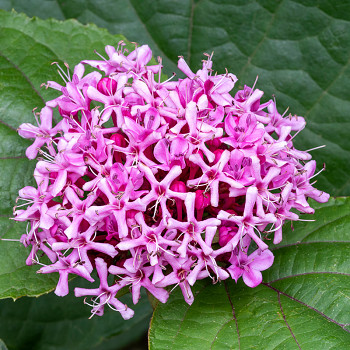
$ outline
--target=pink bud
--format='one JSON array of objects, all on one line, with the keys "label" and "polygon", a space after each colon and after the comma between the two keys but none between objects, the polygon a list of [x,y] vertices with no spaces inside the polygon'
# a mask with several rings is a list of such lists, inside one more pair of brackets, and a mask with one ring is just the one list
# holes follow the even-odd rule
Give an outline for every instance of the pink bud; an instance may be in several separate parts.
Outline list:
[{"label": "pink bud", "polygon": [[214,151],[215,157],[214,161],[212,162],[215,164],[219,162],[222,154],[225,151],[221,149],[218,149]]},{"label": "pink bud", "polygon": [[196,191],[195,208],[198,210],[203,209],[210,205],[210,194],[205,192],[204,190],[198,190]]},{"label": "pink bud", "polygon": [[171,184],[170,188],[172,191],[177,192],[186,193],[187,191],[187,189],[185,183],[181,181],[175,181]]},{"label": "pink bud", "polygon": [[125,137],[123,135],[119,134],[114,134],[109,138],[114,141],[117,146],[122,147],[126,147],[127,145],[126,140],[125,142]]},{"label": "pink bud", "polygon": [[117,82],[113,79],[105,77],[98,82],[97,86],[97,90],[101,93],[107,96],[110,96],[115,94],[117,90]]},{"label": "pink bud", "polygon": [[237,233],[238,229],[237,227],[232,227],[222,226],[220,227],[219,228],[219,242],[220,246],[225,246],[233,237],[236,233]]}]

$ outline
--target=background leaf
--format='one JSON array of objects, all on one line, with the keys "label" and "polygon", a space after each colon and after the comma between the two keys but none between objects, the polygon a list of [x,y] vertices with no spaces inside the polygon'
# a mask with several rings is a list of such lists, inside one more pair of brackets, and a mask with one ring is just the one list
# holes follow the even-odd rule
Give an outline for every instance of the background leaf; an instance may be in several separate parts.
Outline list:
[{"label": "background leaf", "polygon": [[350,198],[330,199],[328,204],[319,208],[314,218],[315,222],[297,223],[293,232],[285,230],[284,235],[286,244],[280,245],[273,249],[275,260],[273,265],[264,275],[264,283],[253,289],[247,287],[240,281],[237,285],[231,280],[215,285],[205,282],[197,283],[195,289],[195,300],[191,308],[186,304],[179,289],[174,293],[166,304],[157,306],[152,319],[149,335],[150,349],[244,349],[346,349],[350,341],[350,269],[348,253],[350,248]]},{"label": "background leaf", "polygon": [[325,161],[328,171],[320,175],[318,187],[335,195],[350,195],[350,173],[347,168],[350,157],[350,140],[348,136],[350,129],[349,111],[350,107],[350,91],[347,86],[350,78],[350,1],[308,0],[192,0],[165,1],[107,0],[98,1],[86,0],[10,0],[0,0],[0,7],[9,10],[13,7],[18,11],[45,18],[54,17],[61,19],[73,17],[84,23],[93,22],[115,33],[123,33],[129,40],[149,44],[156,55],[162,56],[166,71],[170,75],[175,69],[178,56],[183,54],[193,69],[199,69],[204,52],[214,52],[214,69],[223,73],[225,66],[239,77],[238,86],[252,85],[258,74],[259,78],[257,87],[265,91],[267,99],[274,93],[281,113],[289,106],[290,113],[305,116],[308,123],[307,127],[296,139],[298,148],[307,149],[326,144],[326,149],[313,151],[320,168]]},{"label": "background leaf", "polygon": [[[0,0],[0,8],[22,11],[32,15],[64,19],[73,17],[84,23],[93,22],[108,29],[113,33],[121,32],[130,40],[149,44],[157,55],[161,55],[168,74],[175,70],[178,55],[184,55],[194,70],[199,68],[202,52],[215,50],[214,67],[221,73],[225,67],[237,74],[240,86],[253,83],[258,73],[259,77],[258,87],[266,92],[266,97],[275,94],[281,112],[289,105],[291,114],[305,115],[309,126],[296,138],[298,147],[305,149],[324,144],[328,148],[312,152],[320,167],[324,160],[327,164],[327,172],[320,174],[318,187],[335,195],[350,195],[350,174],[347,167],[350,159],[349,120],[350,95],[347,85],[350,75],[350,2],[290,0],[230,1],[206,0],[158,1],[105,0],[101,1],[65,0]],[[316,223],[297,225],[293,233],[285,231],[284,245],[275,248],[276,262],[273,268],[265,274],[266,285],[252,289],[230,282],[220,286],[200,284],[196,301],[189,309],[176,292],[168,305],[157,307],[150,335],[151,348],[184,348],[186,339],[186,349],[199,345],[219,349],[235,347],[254,348],[258,343],[260,348],[313,349],[321,345],[322,349],[347,348],[349,323],[349,266],[344,248],[349,244],[349,200],[339,199],[320,209]],[[93,48],[102,53],[104,44],[116,44],[121,37],[111,35],[91,25],[84,27],[73,21],[65,22],[31,20],[21,15],[0,12],[0,138],[5,141],[0,144],[0,201],[1,235],[18,238],[25,228],[7,222],[17,191],[31,180],[33,165],[22,157],[29,142],[17,136],[15,130],[21,122],[34,122],[28,111],[55,96],[54,91],[39,89],[40,84],[49,79],[58,79],[50,62],[67,60],[71,66],[83,58],[94,58]],[[51,290],[55,281],[35,281],[38,275],[18,264],[23,255],[19,247],[7,251],[9,242],[0,242],[0,285],[5,274],[11,272],[15,282],[33,279],[26,291],[21,284],[12,290],[6,286],[0,292],[17,297],[26,293],[39,294],[44,290],[34,290],[37,285],[45,286],[45,291]],[[199,328],[206,334],[195,339],[195,333]]]},{"label": "background leaf", "polygon": [[[123,349],[126,345],[136,342],[144,333],[147,329],[152,310],[145,293],[143,293],[140,302],[133,306],[130,294],[119,298],[122,302],[127,303],[135,312],[134,317],[126,322],[118,313],[111,310],[106,306],[105,315],[101,317],[96,316],[89,320],[90,312],[90,307],[83,304],[83,298],[76,298],[72,293],[64,298],[60,298],[52,293],[38,298],[22,298],[14,302],[10,300],[0,300],[0,337],[5,340],[9,350],[112,350]],[[85,283],[79,277],[71,282],[71,290],[76,286],[90,288],[89,282]]]},{"label": "background leaf", "polygon": [[[31,250],[26,249],[21,243],[9,241],[0,241],[0,299],[5,298],[13,298],[15,299],[24,296],[37,296],[46,293],[55,288],[59,277],[54,274],[45,275],[43,274],[35,274],[39,267],[35,266],[28,266],[25,264],[25,260]],[[6,217],[0,217],[0,237],[8,239],[19,239],[20,235],[25,232],[26,224],[11,221]]]},{"label": "background leaf", "polygon": [[[40,88],[40,84],[49,80],[56,80],[59,76],[51,64],[53,61],[68,62],[70,66],[74,66],[83,58],[95,59],[94,49],[103,52],[105,45],[110,44],[114,45],[124,37],[118,35],[111,35],[105,30],[99,29],[94,25],[84,26],[73,20],[62,22],[51,20],[30,19],[23,15],[0,11],[0,165],[0,238],[19,239],[25,231],[26,224],[8,220],[12,215],[12,210],[19,189],[27,185],[33,184],[33,171],[36,161],[28,161],[24,154],[27,147],[32,143],[28,140],[22,139],[16,132],[17,127],[22,123],[27,122],[35,123],[31,110],[35,107],[43,108],[44,102],[57,96],[57,92]],[[35,296],[48,292],[54,288],[58,279],[56,274],[50,275],[36,274],[37,266],[29,267],[25,266],[25,260],[29,253],[19,242],[0,241],[0,299],[8,297],[17,298],[24,295]]]}]

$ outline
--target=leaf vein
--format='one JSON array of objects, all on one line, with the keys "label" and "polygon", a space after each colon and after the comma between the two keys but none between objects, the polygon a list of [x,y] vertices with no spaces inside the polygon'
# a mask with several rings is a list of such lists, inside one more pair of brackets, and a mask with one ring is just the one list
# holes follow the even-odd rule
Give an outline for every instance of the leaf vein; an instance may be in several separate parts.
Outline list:
[{"label": "leaf vein", "polygon": [[350,56],[349,58],[345,65],[340,69],[338,73],[335,77],[329,84],[327,88],[323,90],[319,96],[319,97],[305,114],[305,118],[309,115],[311,111],[315,108],[328,92],[329,90],[333,85],[343,74],[349,65],[350,63]]},{"label": "leaf vein", "polygon": [[241,70],[238,76],[241,77],[242,77],[248,67],[251,63],[252,60],[256,55],[263,43],[266,39],[270,29],[272,26],[276,18],[276,15],[280,8],[283,2],[283,0],[281,0],[275,11],[272,15],[267,27],[264,35],[254,50],[251,54],[251,55],[247,57],[247,61],[246,63]]},{"label": "leaf vein", "polygon": [[[172,345],[175,345],[175,341],[180,332],[181,326],[183,323],[190,308],[190,305],[187,305],[187,308],[180,322],[179,323],[178,328],[174,337],[173,336]],[[206,285],[204,285],[198,292],[196,296],[197,296],[204,290],[205,290]]]},{"label": "leaf vein", "polygon": [[300,344],[298,342],[295,335],[292,330],[287,320],[284,312],[283,309],[280,298],[280,294],[278,291],[277,295],[278,301],[282,316],[286,325],[290,332],[298,347],[301,350]]},{"label": "leaf vein", "polygon": [[0,118],[0,123],[12,130],[16,131],[16,129],[2,120]]},{"label": "leaf vein", "polygon": [[301,239],[304,240],[308,237],[313,233],[322,228],[326,227],[331,224],[332,224],[337,221],[341,219],[346,217],[350,217],[350,213],[348,213],[335,219],[326,223],[325,223],[314,229],[308,233]]},{"label": "leaf vein", "polygon": [[20,69],[18,65],[17,65],[12,61],[1,51],[0,52],[0,56],[2,57],[7,61],[19,72],[20,72],[24,79],[28,82],[31,87],[39,97],[42,101],[45,106],[45,101],[38,90],[35,87],[27,75]]},{"label": "leaf vein", "polygon": [[24,156],[10,156],[6,157],[0,157],[0,160],[13,159],[28,159]]},{"label": "leaf vein", "polygon": [[314,311],[329,321],[337,325],[347,332],[350,333],[350,330],[346,329],[346,324],[342,324],[338,322],[330,317],[326,315],[322,312],[298,299],[273,287],[268,283],[263,283],[261,284],[273,290],[277,293],[279,293],[300,304]]},{"label": "leaf vein", "polygon": [[234,321],[235,319],[236,328],[238,339],[239,350],[240,349],[241,349],[240,339],[240,335],[239,331],[237,318],[235,313],[235,309],[232,301],[230,295],[229,290],[227,285],[224,280],[224,283],[225,289],[232,311]]},{"label": "leaf vein", "polygon": [[211,350],[213,346],[218,335],[226,325],[230,322],[235,320],[235,319],[233,316],[232,318],[223,323],[221,327],[219,329],[215,335],[210,347]]},{"label": "leaf vein", "polygon": [[156,45],[162,56],[166,57],[168,60],[174,63],[172,59],[170,59],[168,55],[162,50],[159,44],[155,41],[154,36],[152,36],[148,29],[146,25],[142,20],[138,12],[137,11],[136,6],[131,2],[133,1],[129,1],[131,8],[133,9],[135,14],[140,21],[140,22],[143,26],[145,30],[148,34],[151,40],[153,40],[155,45]]}]

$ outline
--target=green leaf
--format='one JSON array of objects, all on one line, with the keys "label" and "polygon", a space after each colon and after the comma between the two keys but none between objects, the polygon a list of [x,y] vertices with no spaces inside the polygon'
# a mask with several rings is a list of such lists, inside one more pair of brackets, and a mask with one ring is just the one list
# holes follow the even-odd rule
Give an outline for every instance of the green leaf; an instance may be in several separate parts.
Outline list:
[{"label": "green leaf", "polygon": [[[58,80],[59,76],[51,64],[53,61],[68,62],[71,67],[84,58],[95,59],[94,48],[102,53],[106,44],[114,45],[124,37],[112,35],[105,30],[92,25],[84,26],[73,20],[62,22],[51,20],[30,19],[22,14],[0,12],[0,167],[0,238],[13,239],[19,239],[26,229],[26,224],[9,221],[18,191],[22,187],[33,184],[33,171],[36,161],[28,161],[24,154],[31,142],[20,137],[15,130],[23,122],[35,122],[31,110],[35,107],[44,107],[44,101],[57,97],[57,92],[40,88],[40,84],[49,80]],[[38,268],[34,266],[28,268],[25,264],[25,260],[29,253],[19,242],[0,241],[0,299],[8,297],[17,298],[24,295],[37,296],[53,289],[57,281],[57,275],[39,275],[35,272]]]},{"label": "green leaf", "polygon": [[31,16],[65,18],[75,18],[84,23],[93,22],[113,33],[122,33],[130,40],[149,44],[156,55],[162,56],[166,72],[170,75],[175,69],[178,56],[183,54],[193,69],[199,69],[204,52],[214,52],[214,69],[223,73],[225,66],[239,78],[238,86],[252,85],[258,74],[259,78],[257,87],[265,91],[267,99],[274,93],[281,113],[289,106],[289,113],[305,116],[308,123],[306,129],[296,137],[297,147],[305,150],[321,145],[327,145],[325,149],[313,151],[313,155],[321,168],[323,162],[327,163],[327,171],[319,176],[318,188],[336,195],[350,195],[350,173],[347,168],[350,157],[349,121],[350,95],[348,87],[350,76],[350,1],[332,3],[327,0],[312,1],[308,0],[238,0],[192,0],[166,1],[106,0],[102,1],[80,0],[32,0],[29,5],[27,0],[0,0],[0,7],[9,10],[13,7],[18,11],[23,11]]},{"label": "green leaf", "polygon": [[[83,298],[77,298],[71,294],[63,298],[58,297],[52,293],[36,298],[22,298],[14,302],[10,300],[0,300],[0,336],[6,343],[10,350],[26,350],[30,349],[41,350],[115,350],[124,348],[127,344],[134,343],[144,334],[147,329],[152,310],[145,293],[143,291],[141,301],[136,305],[132,305],[131,294],[119,298],[122,302],[127,303],[135,312],[134,317],[126,322],[119,313],[111,310],[106,306],[104,317],[96,316],[89,320],[90,312],[90,307],[83,304]],[[79,277],[71,282],[71,290],[75,286],[91,288],[90,282],[85,283]]]},{"label": "green leaf", "polygon": [[[26,266],[25,261],[26,258],[29,254],[30,250],[26,249],[19,241],[0,241],[0,299],[5,298],[11,298],[16,299],[23,296],[37,296],[47,292],[53,290],[57,284],[58,278],[55,274],[45,275],[36,273],[38,266]],[[26,226],[25,224],[11,221],[6,217],[0,217],[0,237],[7,239],[19,239],[21,234],[25,232]]]},{"label": "green leaf", "polygon": [[195,300],[191,307],[185,303],[180,290],[174,292],[167,304],[159,304],[154,313],[149,334],[150,349],[239,349],[347,349],[350,339],[350,267],[348,254],[350,247],[350,198],[337,198],[319,208],[313,218],[315,222],[302,222],[295,224],[294,231],[284,230],[284,243],[272,249],[276,259],[273,265],[264,275],[263,284],[253,289],[245,286],[241,280],[237,285],[231,280],[215,285],[206,282],[198,282],[195,287]]}]

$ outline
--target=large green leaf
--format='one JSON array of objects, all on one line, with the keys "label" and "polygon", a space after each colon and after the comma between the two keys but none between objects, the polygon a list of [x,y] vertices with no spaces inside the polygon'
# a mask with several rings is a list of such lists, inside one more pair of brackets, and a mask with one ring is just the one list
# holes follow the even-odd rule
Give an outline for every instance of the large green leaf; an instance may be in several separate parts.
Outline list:
[{"label": "large green leaf", "polygon": [[[57,80],[58,75],[51,65],[53,61],[68,62],[71,67],[76,64],[83,58],[95,58],[94,48],[102,52],[106,44],[114,45],[124,37],[111,35],[105,30],[99,29],[94,25],[84,26],[73,20],[62,22],[51,20],[45,21],[37,19],[31,19],[21,14],[0,12],[0,163],[0,238],[13,239],[19,239],[25,231],[25,224],[13,222],[8,219],[12,216],[12,211],[18,191],[21,187],[33,184],[33,170],[35,163],[27,160],[24,154],[25,150],[31,143],[17,135],[16,128],[23,122],[35,122],[31,110],[35,107],[43,107],[44,101],[53,98],[58,95],[55,91],[40,89],[40,83],[49,80]],[[19,242],[0,241],[0,299],[7,297],[17,298],[24,295],[36,296],[54,289],[58,276],[36,274],[37,267],[28,268],[25,264],[25,260],[28,253]]]},{"label": "large green leaf", "polygon": [[195,301],[190,308],[184,301],[181,293],[178,289],[165,305],[158,305],[154,313],[149,334],[150,350],[163,349],[275,349],[347,349],[350,342],[350,267],[349,260],[350,238],[350,198],[338,198],[319,208],[314,222],[296,224],[294,231],[286,230],[284,243],[274,249],[275,259],[274,264],[264,275],[264,283],[255,289],[245,287],[241,281],[237,285],[231,281],[214,285],[207,282],[198,283],[195,288]]},{"label": "large green leaf", "polygon": [[314,156],[321,168],[323,162],[327,162],[327,172],[319,176],[319,187],[333,195],[350,195],[350,174],[347,167],[350,157],[349,121],[350,99],[348,84],[350,77],[350,2],[323,0],[316,1],[304,0],[180,0],[176,1],[132,0],[105,0],[101,1],[83,0],[31,0],[0,0],[0,7],[9,10],[13,7],[17,10],[41,17],[75,18],[84,23],[93,22],[115,33],[122,33],[130,40],[149,44],[157,55],[162,55],[168,76],[174,70],[178,55],[184,55],[195,70],[200,66],[203,52],[214,52],[215,69],[221,72],[226,68],[237,74],[240,86],[252,84],[259,74],[258,87],[266,92],[266,96],[275,95],[281,112],[289,106],[292,114],[305,115],[308,123],[307,129],[297,136],[297,145],[303,150],[326,144],[326,149],[314,151]]},{"label": "large green leaf", "polygon": [[[128,344],[136,342],[144,333],[147,329],[152,310],[146,295],[142,292],[142,297],[138,305],[132,306],[131,295],[125,295],[120,300],[130,306],[135,312],[134,317],[127,321],[123,320],[119,313],[111,310],[106,306],[105,315],[101,317],[96,316],[89,320],[90,312],[90,307],[83,304],[82,298],[76,298],[71,294],[63,298],[58,297],[52,293],[38,298],[22,298],[14,302],[10,300],[0,300],[0,336],[6,343],[9,350],[113,350],[122,349]],[[79,286],[90,288],[89,282],[85,283],[77,278],[72,282],[72,287]]]}]

